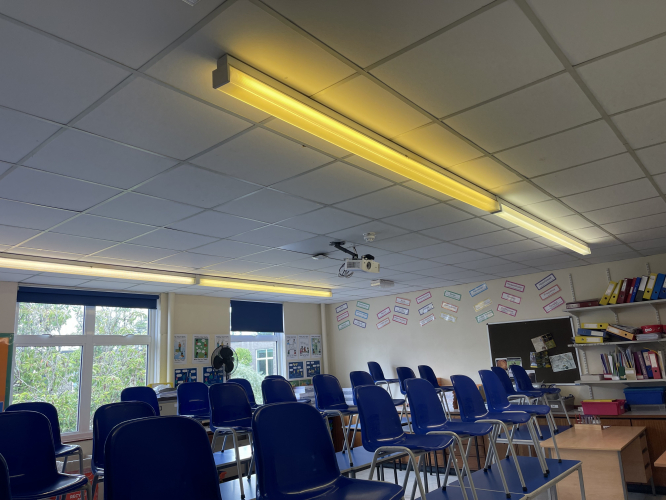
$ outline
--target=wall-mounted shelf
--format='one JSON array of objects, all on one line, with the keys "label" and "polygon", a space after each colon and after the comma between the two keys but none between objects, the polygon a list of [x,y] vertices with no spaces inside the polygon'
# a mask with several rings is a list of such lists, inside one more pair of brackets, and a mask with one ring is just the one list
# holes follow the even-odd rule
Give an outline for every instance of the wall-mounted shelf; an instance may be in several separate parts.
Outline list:
[{"label": "wall-mounted shelf", "polygon": [[609,310],[613,312],[621,310],[649,306],[655,308],[660,305],[666,306],[666,299],[660,299],[656,300],[617,304],[600,306],[584,307],[583,308],[566,310],[566,312],[575,316],[584,312],[599,311]]},{"label": "wall-mounted shelf", "polygon": [[618,384],[631,384],[654,383],[660,383],[666,386],[666,379],[649,379],[645,380],[614,380],[588,381],[581,381],[579,380],[574,383],[577,385],[595,385]]},{"label": "wall-mounted shelf", "polygon": [[625,341],[609,342],[589,344],[569,344],[568,347],[583,348],[598,347],[602,347],[610,345],[630,345],[634,344],[657,343],[666,342],[666,338],[655,340],[643,340]]}]

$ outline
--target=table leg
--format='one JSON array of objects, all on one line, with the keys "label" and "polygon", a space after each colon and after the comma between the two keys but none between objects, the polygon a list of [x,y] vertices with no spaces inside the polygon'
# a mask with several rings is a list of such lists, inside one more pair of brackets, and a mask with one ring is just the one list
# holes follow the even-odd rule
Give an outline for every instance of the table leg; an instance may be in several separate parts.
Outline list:
[{"label": "table leg", "polygon": [[628,499],[628,495],[627,486],[625,479],[623,466],[622,461],[622,456],[621,452],[618,451],[617,453],[621,479],[622,477],[622,486],[623,490],[624,498],[626,500]]}]

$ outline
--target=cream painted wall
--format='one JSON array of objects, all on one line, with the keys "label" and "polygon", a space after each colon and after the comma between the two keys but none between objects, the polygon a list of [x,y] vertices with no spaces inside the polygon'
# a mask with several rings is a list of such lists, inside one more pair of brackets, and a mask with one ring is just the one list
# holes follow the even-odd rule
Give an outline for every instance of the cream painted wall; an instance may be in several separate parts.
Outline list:
[{"label": "cream painted wall", "polygon": [[18,286],[18,284],[13,282],[0,282],[0,333],[15,333],[16,301]]},{"label": "cream painted wall", "polygon": [[306,303],[284,303],[284,313],[285,335],[304,335],[308,334],[313,335],[321,334],[321,326],[320,307],[318,304]]},{"label": "cream painted wall", "polygon": [[[567,316],[563,305],[547,315],[542,307],[560,296],[567,302],[574,300],[568,278],[571,273],[576,300],[600,298],[607,285],[607,268],[613,281],[646,274],[646,263],[653,272],[666,271],[666,254],[552,271],[557,279],[551,286],[558,284],[562,291],[546,300],[541,300],[534,284],[551,273],[546,272],[508,278],[525,286],[525,292],[520,293],[504,288],[505,279],[486,281],[489,289],[475,297],[470,296],[469,291],[480,283],[430,289],[433,297],[419,305],[415,299],[425,291],[363,300],[371,305],[366,330],[353,325],[338,331],[335,310],[339,304],[328,305],[326,315],[328,335],[329,372],[338,377],[344,387],[349,387],[349,372],[356,370],[367,370],[367,361],[376,361],[381,364],[387,377],[394,378],[396,366],[410,366],[417,373],[417,365],[424,364],[432,366],[437,375],[445,378],[455,374],[465,374],[480,382],[477,371],[491,366],[486,323]],[[396,296],[411,300],[408,326],[393,322],[380,330],[376,328],[378,312],[388,306],[393,310]],[[654,309],[650,307],[639,307],[619,314],[619,323],[638,326],[657,322]],[[450,290],[462,295],[462,301],[446,300],[459,306],[456,322],[448,322],[440,318],[441,312],[448,312],[441,308],[445,290]],[[493,310],[494,316],[487,321],[477,325],[473,305],[490,298],[493,304],[482,311]],[[620,397],[624,385],[620,385],[595,387],[594,398]],[[580,319],[590,322],[615,322],[610,310],[599,313],[587,312]],[[436,320],[423,327],[419,326],[419,321],[428,315],[419,316],[418,309],[432,301]],[[590,397],[586,387],[563,386],[563,394],[573,393],[578,400]],[[523,298],[520,305],[514,305],[500,298],[503,290]],[[518,310],[516,318],[497,312],[497,304],[504,304]],[[597,356],[590,356],[591,373],[601,373],[601,363],[596,361]],[[349,300],[350,319],[354,318],[356,300]],[[666,307],[660,307],[662,323],[666,323]],[[595,353],[608,348],[596,348]]]}]

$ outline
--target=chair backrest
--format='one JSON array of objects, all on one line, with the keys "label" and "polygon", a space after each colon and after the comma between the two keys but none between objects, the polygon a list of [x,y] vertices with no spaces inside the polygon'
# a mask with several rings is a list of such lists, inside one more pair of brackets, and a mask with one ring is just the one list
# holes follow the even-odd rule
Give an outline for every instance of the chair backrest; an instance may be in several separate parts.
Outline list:
[{"label": "chair backrest", "polygon": [[373,361],[367,362],[369,371],[375,383],[376,382],[384,381],[386,380],[383,371],[381,367],[378,363]]},{"label": "chair backrest", "polygon": [[208,397],[208,386],[201,382],[189,382],[181,384],[177,388],[177,411],[178,415],[189,416],[187,415],[202,416],[210,414],[210,407]]},{"label": "chair backrest", "polygon": [[405,381],[412,378],[416,378],[414,371],[408,367],[397,367],[396,372],[398,376],[400,388],[402,395],[406,394]]},{"label": "chair backrest", "polygon": [[335,376],[327,374],[318,374],[312,378],[315,394],[315,404],[317,408],[322,411],[335,409],[344,411],[348,409],[342,388],[338,380]]},{"label": "chair backrest", "polygon": [[122,390],[121,395],[121,401],[142,401],[152,406],[156,416],[160,416],[160,408],[156,393],[152,388],[145,386],[140,386],[136,387],[129,387]]},{"label": "chair backrest", "polygon": [[478,419],[487,413],[483,398],[478,388],[472,379],[463,375],[453,375],[451,379],[454,390],[459,407],[461,420],[468,422],[472,422]]},{"label": "chair backrest", "polygon": [[112,403],[100,406],[95,412],[93,418],[93,449],[91,465],[93,469],[93,473],[97,469],[104,469],[105,465],[105,457],[104,452],[106,439],[113,428],[119,424],[128,421],[141,418],[155,416],[154,410],[149,404],[139,401],[129,401],[125,402]]},{"label": "chair backrest", "polygon": [[14,411],[0,413],[0,454],[4,457],[9,473],[11,484],[15,490],[36,490],[51,484],[57,480],[57,473],[55,451],[49,419],[42,413],[31,411]]},{"label": "chair backrest", "polygon": [[[340,475],[334,449],[325,421],[317,410],[309,405],[294,403],[280,403],[261,407],[255,412],[252,423],[257,480],[257,488],[261,493],[261,498],[269,498],[273,500],[297,500],[317,497],[316,491],[330,486]],[[284,431],[285,422],[298,422],[298,433],[292,434]]]},{"label": "chair backrest", "polygon": [[518,388],[521,391],[531,391],[535,390],[533,384],[524,368],[519,365],[511,365],[510,367]]},{"label": "chair backrest", "polygon": [[236,379],[231,379],[226,382],[231,383],[239,385],[245,390],[246,394],[251,406],[257,406],[254,393],[251,384],[247,379],[239,378],[234,378]]},{"label": "chair backrest", "polygon": [[297,400],[292,387],[290,383],[283,379],[273,378],[269,379],[265,377],[261,384],[263,399],[265,404],[268,404],[284,402],[296,402]]},{"label": "chair backrest", "polygon": [[62,444],[61,439],[61,434],[57,410],[54,405],[46,402],[26,402],[22,403],[18,403],[10,405],[6,409],[7,412],[16,411],[34,411],[45,415],[48,419],[51,426],[51,430],[54,444],[54,447],[58,447]]},{"label": "chair backrest", "polygon": [[426,380],[432,384],[434,388],[439,388],[439,383],[435,374],[433,370],[430,366],[426,365],[418,365],[418,369],[420,377],[421,378]]},{"label": "chair backrest", "polygon": [[352,388],[352,392],[353,402],[355,406],[357,403],[355,391],[356,387],[367,385],[374,385],[374,381],[372,377],[368,372],[360,371],[354,371],[350,373],[350,379]]},{"label": "chair backrest", "polygon": [[422,378],[413,378],[405,382],[412,421],[412,428],[416,434],[426,434],[435,428],[446,423],[447,420],[441,402],[437,396],[435,389],[429,381]]},{"label": "chair backrest", "polygon": [[509,403],[506,392],[502,383],[497,375],[492,370],[480,370],[479,374],[481,378],[486,397],[486,401],[490,410],[500,410],[509,406]]},{"label": "chair backrest", "polygon": [[491,367],[491,371],[496,374],[503,386],[507,395],[512,395],[516,394],[516,392],[512,382],[507,372],[503,368],[499,367]]},{"label": "chair backrest", "polygon": [[105,448],[106,462],[104,473],[104,500],[144,500],[148,498],[158,498],[162,500],[179,500],[190,498],[201,500],[221,500],[219,479],[206,431],[199,423],[190,418],[174,416],[144,418],[123,423],[113,428],[107,439]]},{"label": "chair backrest", "polygon": [[360,386],[355,389],[362,431],[362,442],[365,449],[369,451],[374,451],[381,446],[385,445],[386,441],[398,439],[404,435],[400,417],[395,409],[392,398],[386,390],[378,386],[372,386]]},{"label": "chair backrest", "polygon": [[238,426],[249,427],[251,423],[252,410],[245,391],[240,385],[236,384],[219,383],[209,386],[209,397],[211,409],[210,422],[210,427],[214,431],[216,427],[233,427]]},{"label": "chair backrest", "polygon": [[276,379],[287,380],[284,376],[280,375],[267,375],[263,378],[266,379]]},{"label": "chair backrest", "polygon": [[0,453],[0,498],[8,500],[11,500],[11,495],[9,479],[9,475],[8,468],[6,462]]}]

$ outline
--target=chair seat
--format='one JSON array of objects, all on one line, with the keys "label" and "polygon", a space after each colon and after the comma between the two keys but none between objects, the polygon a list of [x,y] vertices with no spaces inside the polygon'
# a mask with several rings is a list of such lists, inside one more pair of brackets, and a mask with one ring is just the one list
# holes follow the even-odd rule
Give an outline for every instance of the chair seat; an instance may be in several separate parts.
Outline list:
[{"label": "chair seat", "polygon": [[393,447],[404,447],[414,451],[426,451],[426,452],[442,450],[448,448],[453,442],[454,438],[446,435],[430,435],[404,434],[396,439],[386,440],[373,443],[374,448],[370,447],[364,443],[364,448],[369,451],[374,451],[380,447],[386,446]]},{"label": "chair seat", "polygon": [[506,411],[521,411],[535,415],[547,415],[551,410],[549,406],[543,405],[518,405],[510,404]]},{"label": "chair seat", "polygon": [[528,390],[524,391],[518,390],[513,394],[509,394],[509,396],[516,396],[514,395],[526,396],[536,398],[538,398],[542,396],[542,392],[539,390]]},{"label": "chair seat", "polygon": [[482,416],[477,417],[475,420],[498,420],[505,423],[511,423],[520,424],[529,422],[531,418],[531,415],[527,413],[513,413],[509,412],[505,413],[497,412],[489,412]]},{"label": "chair seat", "polygon": [[311,399],[303,398],[299,399],[296,401],[302,403],[307,403],[307,404],[311,403]]},{"label": "chair seat", "polygon": [[453,386],[449,385],[440,385],[439,387],[442,391],[447,392],[453,392],[454,390]]},{"label": "chair seat", "polygon": [[73,454],[78,452],[82,448],[78,445],[69,445],[61,444],[55,447],[55,457],[61,457]]},{"label": "chair seat", "polygon": [[402,498],[404,494],[403,488],[397,485],[385,482],[354,479],[341,476],[324,489],[318,489],[302,494],[294,495],[294,500],[304,500],[308,499],[327,500],[397,500]]},{"label": "chair seat", "polygon": [[35,487],[31,484],[21,484],[19,487],[14,481],[11,485],[12,500],[29,500],[45,498],[63,494],[80,489],[88,483],[88,479],[84,476],[80,475],[58,473],[56,479],[53,483],[46,485],[42,485]]},{"label": "chair seat", "polygon": [[393,399],[393,404],[396,406],[401,406],[405,403],[405,399]]},{"label": "chair seat", "polygon": [[484,436],[490,433],[494,425],[481,423],[481,424],[452,421],[448,421],[440,426],[432,426],[427,429],[428,432],[439,431],[450,431],[460,435],[479,436]]},{"label": "chair seat", "polygon": [[104,468],[95,466],[94,462],[92,460],[91,463],[91,470],[94,475],[103,476],[104,474]]},{"label": "chair seat", "polygon": [[385,379],[386,382],[394,384],[392,383],[399,383],[399,379]]},{"label": "chair seat", "polygon": [[231,425],[227,426],[221,425],[216,427],[212,425],[210,425],[210,429],[214,432],[218,429],[229,427],[233,429],[238,433],[251,433],[252,429],[251,425],[239,425],[241,426]]},{"label": "chair seat", "polygon": [[333,416],[337,416],[337,412],[341,412],[345,416],[358,414],[358,406],[342,405],[334,406],[320,409],[323,413],[327,414],[329,413]]}]

